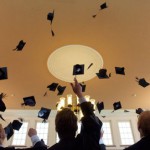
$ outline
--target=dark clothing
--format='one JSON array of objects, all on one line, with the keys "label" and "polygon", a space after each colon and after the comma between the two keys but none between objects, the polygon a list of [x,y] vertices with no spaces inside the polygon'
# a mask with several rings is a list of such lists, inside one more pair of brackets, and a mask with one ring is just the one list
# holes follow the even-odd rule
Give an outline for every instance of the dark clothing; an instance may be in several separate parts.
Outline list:
[{"label": "dark clothing", "polygon": [[22,148],[8,147],[0,147],[0,150],[38,150],[36,149],[41,150],[46,150],[47,148],[47,146],[41,141],[37,142],[34,146],[35,147],[27,148]]},{"label": "dark clothing", "polygon": [[96,117],[91,108],[91,107],[88,102],[84,102],[80,105],[84,116],[81,120],[82,124],[81,126],[81,130],[80,135],[79,133],[75,139],[74,137],[70,138],[70,137],[62,139],[57,143],[50,147],[49,150],[101,150],[99,144],[100,135],[100,131],[102,126],[102,122],[100,121],[98,117]]},{"label": "dark clothing", "polygon": [[132,145],[127,148],[123,149],[126,150],[150,150],[150,136],[146,136],[148,137],[143,137],[141,140],[136,143]]},{"label": "dark clothing", "polygon": [[106,150],[106,148],[105,144],[100,144],[100,146],[101,150]]}]

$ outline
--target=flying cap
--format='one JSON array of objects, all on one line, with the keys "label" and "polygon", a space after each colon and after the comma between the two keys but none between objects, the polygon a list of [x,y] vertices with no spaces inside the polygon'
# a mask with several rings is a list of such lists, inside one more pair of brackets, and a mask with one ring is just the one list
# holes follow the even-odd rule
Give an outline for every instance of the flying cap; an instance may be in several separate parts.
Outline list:
[{"label": "flying cap", "polygon": [[23,50],[23,49],[25,45],[27,43],[22,40],[20,40],[20,41],[16,47],[16,48],[12,50],[20,51]]},{"label": "flying cap", "polygon": [[[106,2],[100,5],[100,10],[102,10],[108,7],[106,3]],[[93,16],[94,19],[96,17],[98,13],[94,15]]]},{"label": "flying cap", "polygon": [[45,122],[48,118],[50,114],[51,111],[52,110],[47,108],[41,107],[40,111],[38,113],[38,117],[44,119],[43,122]]},{"label": "flying cap", "polygon": [[84,83],[80,83],[80,84],[82,88],[82,92],[85,92],[86,88],[86,85]]},{"label": "flying cap", "polygon": [[102,112],[100,111],[104,109],[104,103],[102,102],[97,102],[97,104],[96,105],[99,112],[100,113]]},{"label": "flying cap", "polygon": [[8,124],[9,125],[4,128],[4,129],[7,136],[7,140],[9,140],[12,136],[14,133],[14,132],[11,122]]},{"label": "flying cap", "polygon": [[110,73],[108,77],[107,73],[107,69],[100,69],[98,73],[95,74],[97,75],[99,79],[108,79],[111,75]]},{"label": "flying cap", "polygon": [[6,106],[2,99],[6,97],[6,94],[2,93],[0,95],[0,111],[4,112],[6,110]]},{"label": "flying cap", "polygon": [[53,83],[47,86],[47,88],[51,91],[55,91],[58,85],[58,83]]},{"label": "flying cap", "polygon": [[58,93],[57,95],[62,95],[64,92],[66,88],[66,86],[62,86],[60,85],[57,87]]},{"label": "flying cap", "polygon": [[18,120],[13,120],[12,124],[12,128],[15,130],[18,130],[18,132],[21,127],[23,123]]},{"label": "flying cap", "polygon": [[125,70],[124,72],[125,68],[123,67],[115,67],[116,74],[125,75]]},{"label": "flying cap", "polygon": [[120,101],[113,103],[114,110],[117,110],[122,108],[121,103]]},{"label": "flying cap", "polygon": [[84,74],[84,64],[77,64],[73,66],[73,75],[79,75]]},{"label": "flying cap", "polygon": [[136,114],[140,114],[144,111],[143,110],[142,108],[138,108],[135,110]]},{"label": "flying cap", "polygon": [[53,12],[49,12],[47,15],[47,20],[49,20],[51,24],[51,33],[53,37],[55,34],[53,30],[52,29],[52,24],[54,17],[54,9]]},{"label": "flying cap", "polygon": [[136,77],[137,81],[138,82],[140,86],[144,87],[144,88],[148,86],[150,83],[149,83],[144,79],[146,78],[142,78],[140,79]]},{"label": "flying cap", "polygon": [[8,79],[7,71],[7,67],[1,67],[0,70],[0,80]]},{"label": "flying cap", "polygon": [[29,96],[31,97],[25,97],[23,98],[24,102],[24,103],[21,104],[26,106],[28,106],[26,105],[31,106],[35,106],[36,104],[36,102],[34,96]]}]

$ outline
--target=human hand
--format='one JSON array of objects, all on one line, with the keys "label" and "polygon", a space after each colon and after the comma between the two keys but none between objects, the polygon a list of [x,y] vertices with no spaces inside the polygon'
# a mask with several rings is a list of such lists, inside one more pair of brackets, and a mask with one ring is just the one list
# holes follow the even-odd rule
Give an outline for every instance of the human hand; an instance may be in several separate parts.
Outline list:
[{"label": "human hand", "polygon": [[28,136],[31,137],[35,135],[37,135],[37,131],[35,129],[31,128],[30,128],[28,132]]},{"label": "human hand", "polygon": [[82,98],[83,97],[82,92],[82,88],[80,84],[78,82],[76,78],[74,78],[74,82],[75,80],[74,85],[72,82],[71,85],[73,90],[76,95],[80,98]]},{"label": "human hand", "polygon": [[2,124],[0,124],[0,145],[2,145],[6,136],[4,128],[3,129]]}]

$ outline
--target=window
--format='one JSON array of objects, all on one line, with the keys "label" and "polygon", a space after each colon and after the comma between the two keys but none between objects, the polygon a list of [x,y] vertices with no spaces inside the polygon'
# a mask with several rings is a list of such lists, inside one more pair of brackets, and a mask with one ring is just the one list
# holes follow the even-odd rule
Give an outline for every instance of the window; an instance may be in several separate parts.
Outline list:
[{"label": "window", "polygon": [[23,123],[19,131],[15,130],[14,129],[14,134],[12,142],[12,145],[19,145],[20,146],[25,145],[27,132],[28,126],[28,122],[23,122]]},{"label": "window", "polygon": [[103,137],[104,138],[102,138],[105,145],[113,145],[112,135],[111,128],[109,120],[108,122],[103,122],[103,127],[102,128],[104,132]]},{"label": "window", "polygon": [[46,122],[46,123],[37,122],[36,126],[37,134],[40,139],[44,139],[43,140],[47,146],[48,136],[48,131],[49,123]]},{"label": "window", "polygon": [[133,136],[132,132],[131,127],[130,121],[121,121],[123,122],[118,122],[118,124],[121,140],[121,144],[124,145],[132,145],[134,143]]}]

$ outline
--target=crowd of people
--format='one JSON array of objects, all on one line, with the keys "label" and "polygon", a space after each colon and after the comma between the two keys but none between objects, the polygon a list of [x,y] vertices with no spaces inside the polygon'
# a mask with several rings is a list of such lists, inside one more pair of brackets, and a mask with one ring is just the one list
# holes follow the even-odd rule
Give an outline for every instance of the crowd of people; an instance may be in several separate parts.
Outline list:
[{"label": "crowd of people", "polygon": [[[28,134],[28,135],[31,139],[33,146],[29,148],[22,148],[21,150],[36,150],[34,149],[44,150],[48,149],[49,150],[106,150],[106,147],[102,140],[103,134],[105,134],[103,131],[102,126],[102,122],[94,113],[93,109],[93,105],[89,102],[87,102],[82,93],[82,88],[80,84],[78,82],[76,78],[75,77],[74,83],[71,83],[71,86],[74,93],[78,96],[80,105],[83,115],[82,119],[81,120],[81,129],[80,133],[76,136],[77,126],[77,118],[73,111],[69,108],[65,108],[61,111],[57,113],[55,120],[55,128],[60,140],[59,142],[55,144],[50,147],[44,144],[43,140],[40,140],[35,129],[31,128],[29,129]],[[137,127],[138,125],[138,130],[140,133],[141,138],[138,142],[127,148],[124,149],[127,150],[149,150],[150,148],[150,111],[144,111],[139,115],[138,120]],[[5,131],[1,124],[0,125],[0,150],[16,150],[14,149],[20,150],[14,147],[6,147],[3,144],[6,137]]]}]

